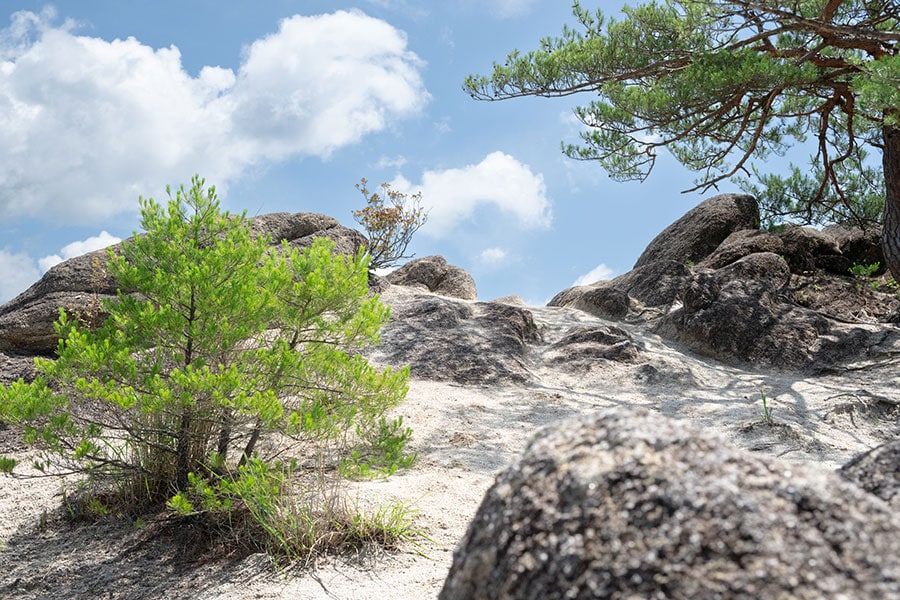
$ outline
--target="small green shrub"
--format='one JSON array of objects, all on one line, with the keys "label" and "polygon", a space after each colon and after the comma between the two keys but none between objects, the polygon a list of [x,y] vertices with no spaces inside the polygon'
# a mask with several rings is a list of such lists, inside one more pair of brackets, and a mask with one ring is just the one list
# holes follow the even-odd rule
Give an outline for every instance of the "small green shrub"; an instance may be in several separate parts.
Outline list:
[{"label": "small green shrub", "polygon": [[412,435],[412,429],[403,426],[403,418],[401,416],[389,421],[383,417],[379,420],[377,432],[368,435],[362,431],[357,432],[361,439],[367,439],[371,440],[367,447],[354,449],[349,456],[342,461],[341,466],[342,473],[346,476],[357,478],[364,478],[394,474],[400,468],[408,468],[414,463],[417,457],[417,453],[407,454],[406,446]]},{"label": "small green shrub", "polygon": [[[91,307],[90,318],[76,319],[61,310],[56,325],[59,342],[56,360],[37,359],[35,381],[0,385],[0,421],[23,430],[25,442],[39,447],[34,467],[47,473],[84,475],[80,496],[69,507],[74,514],[85,518],[131,514],[165,505],[176,516],[208,519],[230,535],[249,536],[249,547],[310,548],[315,544],[287,542],[286,534],[311,525],[329,526],[336,519],[311,517],[332,509],[308,503],[307,498],[323,499],[322,489],[336,490],[325,499],[332,503],[339,494],[342,461],[356,448],[378,448],[373,464],[392,466],[408,463],[402,452],[411,432],[398,421],[386,421],[385,414],[400,403],[407,393],[408,369],[376,369],[358,350],[377,341],[390,312],[368,289],[369,257],[335,255],[333,242],[321,238],[302,251],[284,243],[274,249],[269,238],[254,235],[247,217],[222,212],[214,189],[195,176],[190,189],[180,188],[165,206],[140,198],[142,234],[123,242],[119,253],[110,252],[102,274],[113,276],[120,290],[116,299]],[[319,477],[294,481],[296,462],[279,463],[278,456],[297,456],[317,466]],[[1,458],[0,471],[9,473],[17,467],[14,458]],[[321,539],[331,534],[314,528],[305,535]],[[300,515],[293,513],[297,495],[303,500]]]},{"label": "small green shrub", "polygon": [[854,263],[848,270],[853,277],[861,279],[867,279],[873,276],[877,272],[880,267],[880,262],[877,261],[870,264],[862,264]]}]

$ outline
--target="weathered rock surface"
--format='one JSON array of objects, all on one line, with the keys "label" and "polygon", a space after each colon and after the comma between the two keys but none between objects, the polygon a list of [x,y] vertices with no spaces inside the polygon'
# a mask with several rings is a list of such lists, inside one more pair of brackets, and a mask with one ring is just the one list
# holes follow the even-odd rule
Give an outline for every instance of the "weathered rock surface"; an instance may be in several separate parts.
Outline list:
[{"label": "weathered rock surface", "polygon": [[723,267],[751,254],[763,252],[768,252],[780,255],[784,253],[784,243],[777,235],[753,229],[744,229],[731,234],[716,248],[714,252],[699,262],[698,266],[716,269]]},{"label": "weathered rock surface", "polygon": [[35,375],[34,360],[33,356],[8,355],[0,352],[0,384],[7,385],[20,379],[22,379],[28,382],[33,380]]},{"label": "weathered rock surface", "polygon": [[690,350],[735,366],[816,372],[826,371],[864,357],[869,349],[900,337],[900,329],[879,324],[900,322],[900,302],[888,279],[851,278],[848,271],[853,264],[872,265],[882,258],[878,230],[833,226],[820,230],[792,225],[777,233],[757,230],[758,212],[755,200],[749,196],[721,195],[701,203],[657,236],[642,254],[634,269],[612,280],[570,288],[557,294],[548,305],[576,308],[607,320],[648,323],[653,332],[684,345]]},{"label": "weathered rock surface", "polygon": [[[61,306],[74,315],[85,315],[95,312],[101,300],[116,296],[116,286],[105,270],[108,250],[104,249],[64,261],[48,270],[41,279],[27,290],[0,308],[0,351],[22,354],[53,355],[57,347],[57,337],[53,327]],[[273,243],[279,244],[284,240],[297,247],[307,247],[315,237],[328,237],[334,241],[338,252],[353,255],[368,242],[361,232],[341,226],[333,217],[312,213],[273,213],[252,218],[251,228],[258,233],[271,235]]]},{"label": "weathered rock surface", "polygon": [[778,233],[773,233],[751,229],[736,231],[729,235],[714,251],[699,262],[697,266],[718,269],[751,254],[770,251],[783,257],[794,274],[807,274],[811,271],[820,270],[836,275],[846,276],[853,264],[866,265],[880,263],[881,267],[875,274],[884,273],[883,255],[880,245],[880,228],[871,228],[867,230],[839,225],[832,225],[821,230],[808,227],[790,226]]},{"label": "weathered rock surface", "polygon": [[831,320],[817,312],[783,301],[784,290],[790,280],[790,273],[784,260],[772,253],[753,254],[714,272],[697,274],[685,290],[681,307],[666,314],[654,327],[654,331],[662,336],[682,343],[694,352],[736,365],[807,371],[824,371],[864,354],[869,347],[882,342],[886,336],[897,333],[862,325],[855,326]]},{"label": "weathered rock surface", "polygon": [[53,326],[59,315],[59,307],[65,308],[70,314],[82,314],[96,309],[102,299],[115,297],[116,290],[115,284],[106,272],[107,250],[103,249],[70,259],[56,265],[47,271],[41,279],[17,297],[0,307],[0,351],[28,354],[52,355],[56,351],[58,339]]},{"label": "weathered rock surface", "polygon": [[599,361],[612,361],[628,363],[637,362],[642,358],[642,345],[621,328],[613,326],[600,326],[598,327],[581,327],[570,331],[558,341],[554,343],[545,357],[546,363],[567,371],[588,371]]},{"label": "weathered rock surface", "polygon": [[477,300],[477,291],[475,282],[471,275],[460,267],[450,265],[442,256],[430,256],[411,260],[395,271],[386,276],[387,281],[392,284],[415,287],[445,296],[471,300]]},{"label": "weathered rock surface", "polygon": [[778,235],[784,246],[783,254],[793,273],[801,273],[823,267],[834,263],[841,253],[837,240],[831,235],[810,227],[798,226],[788,226],[783,232]]},{"label": "weathered rock surface", "polygon": [[382,331],[382,343],[372,355],[385,363],[393,365],[410,365],[412,376],[433,380],[475,384],[489,384],[505,382],[525,382],[529,377],[528,346],[541,343],[541,337],[529,309],[508,304],[461,301],[407,288],[395,286],[382,293],[382,300],[391,306],[391,321]]},{"label": "weathered rock surface", "polygon": [[287,240],[292,246],[303,248],[312,245],[314,238],[325,237],[335,242],[335,251],[340,254],[355,255],[359,250],[367,245],[367,240],[364,234],[354,229],[345,227],[332,217],[317,213],[297,213],[281,212],[261,215],[251,218],[251,228],[259,234],[270,234],[273,243],[278,244]]},{"label": "weathered rock surface", "polygon": [[587,286],[576,286],[560,292],[547,305],[553,306],[577,308],[600,317],[612,320],[621,320],[632,314],[640,314],[645,307],[669,306],[678,298],[690,281],[691,269],[681,262],[668,260],[659,260],[634,269],[611,280],[603,281]]},{"label": "weathered rock surface", "polygon": [[900,440],[894,440],[873,449],[856,457],[841,468],[838,473],[849,481],[889,503],[896,509],[900,508]]},{"label": "weathered rock surface", "polygon": [[720,194],[702,202],[664,230],[652,240],[633,266],[637,268],[661,260],[668,260],[686,263],[696,263],[710,254],[732,233],[744,229],[757,229],[759,224],[759,209],[756,199],[749,195],[731,194]]},{"label": "weathered rock surface", "polygon": [[900,598],[900,519],[887,503],[815,465],[790,463],[732,448],[723,438],[693,425],[644,411],[616,408],[568,421],[537,434],[519,461],[501,473],[488,491],[459,548],[440,596],[440,600],[620,598],[694,599],[699,598]]},{"label": "weathered rock surface", "polygon": [[841,265],[839,270],[831,271],[837,274],[846,275],[848,271],[854,264],[863,265],[871,265],[877,262],[881,266],[876,275],[885,272],[886,266],[881,245],[882,228],[878,226],[870,227],[864,230],[858,227],[851,227],[843,225],[831,225],[822,229],[823,233],[832,236],[837,243],[841,256],[845,262]]},{"label": "weathered rock surface", "polygon": [[812,274],[791,276],[790,300],[798,305],[815,311],[827,317],[844,322],[879,323],[900,323],[900,298],[895,289],[883,284],[883,280],[868,281],[845,277],[835,277],[826,273],[817,272]]}]

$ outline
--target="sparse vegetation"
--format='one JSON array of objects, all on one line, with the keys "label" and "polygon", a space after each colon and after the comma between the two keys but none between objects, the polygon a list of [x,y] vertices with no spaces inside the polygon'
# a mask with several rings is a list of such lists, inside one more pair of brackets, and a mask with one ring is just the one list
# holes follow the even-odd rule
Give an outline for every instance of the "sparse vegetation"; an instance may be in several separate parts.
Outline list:
[{"label": "sparse vegetation", "polygon": [[849,269],[850,274],[855,278],[864,279],[870,279],[878,271],[881,265],[877,261],[870,264],[862,264],[854,263]]},{"label": "sparse vegetation", "polygon": [[364,437],[372,440],[367,448],[354,449],[349,456],[342,461],[341,468],[345,475],[357,478],[364,478],[382,475],[391,475],[400,468],[410,467],[417,458],[417,454],[407,454],[406,449],[406,444],[412,436],[412,428],[404,427],[402,417],[389,421],[383,417],[378,424],[378,431],[372,435]]},{"label": "sparse vegetation", "polygon": [[761,392],[760,393],[762,403],[763,413],[763,418],[766,425],[772,426],[774,423],[772,416],[772,409],[769,405],[765,393]]},{"label": "sparse vegetation", "polygon": [[371,192],[367,187],[367,180],[363,177],[356,187],[366,200],[366,207],[352,212],[357,222],[363,227],[369,240],[368,249],[370,259],[369,266],[371,270],[395,266],[399,261],[413,257],[405,253],[413,236],[427,221],[427,213],[421,205],[421,192],[409,195],[394,189],[387,183],[381,183],[381,193]]},{"label": "sparse vegetation", "polygon": [[[165,506],[176,515],[211,520],[242,544],[290,555],[321,549],[340,531],[341,544],[366,541],[371,535],[346,534],[348,521],[379,522],[340,509],[342,463],[365,448],[382,448],[385,471],[412,463],[403,450],[411,432],[399,420],[389,421],[385,413],[403,400],[407,391],[408,369],[374,369],[358,350],[376,341],[390,310],[368,294],[369,256],[335,256],[331,242],[321,239],[303,251],[252,234],[246,216],[222,213],[214,189],[195,176],[190,189],[180,188],[165,207],[150,199],[140,199],[143,235],[136,235],[108,258],[107,268],[120,287],[117,299],[92,308],[107,318],[92,328],[61,310],[56,327],[60,339],[57,358],[36,360],[37,379],[0,387],[0,419],[23,430],[25,441],[39,449],[33,466],[45,474],[77,474],[85,477],[82,488],[66,505],[81,517],[93,518]],[[17,463],[11,458],[1,458],[0,471],[13,473]],[[383,533],[412,530],[393,523]]]}]

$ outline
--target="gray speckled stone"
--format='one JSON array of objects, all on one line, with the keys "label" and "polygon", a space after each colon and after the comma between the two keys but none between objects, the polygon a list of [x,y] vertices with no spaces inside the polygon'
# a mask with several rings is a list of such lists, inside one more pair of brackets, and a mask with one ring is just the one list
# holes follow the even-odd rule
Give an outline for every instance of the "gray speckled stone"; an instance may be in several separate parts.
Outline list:
[{"label": "gray speckled stone", "polygon": [[794,464],[736,449],[722,438],[690,424],[643,410],[612,409],[559,424],[536,435],[520,460],[500,474],[486,495],[457,552],[440,600],[509,599],[665,598],[670,599],[723,598],[900,598],[900,521],[887,503],[815,465]]}]

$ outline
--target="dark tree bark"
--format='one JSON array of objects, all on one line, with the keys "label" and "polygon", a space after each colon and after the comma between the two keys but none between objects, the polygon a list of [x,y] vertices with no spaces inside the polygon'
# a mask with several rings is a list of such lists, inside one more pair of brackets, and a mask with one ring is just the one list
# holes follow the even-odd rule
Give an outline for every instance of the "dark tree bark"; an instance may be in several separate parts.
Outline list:
[{"label": "dark tree bark", "polygon": [[190,457],[191,459],[191,441],[190,437],[192,418],[192,412],[190,408],[185,408],[185,412],[182,414],[176,449],[177,458],[176,467],[176,489],[180,491],[188,489],[189,480],[188,476],[191,470]]},{"label": "dark tree bark", "polygon": [[883,153],[883,165],[886,191],[883,224],[882,246],[887,268],[889,269],[895,280],[900,281],[900,128],[886,125],[883,129],[884,144]]}]

